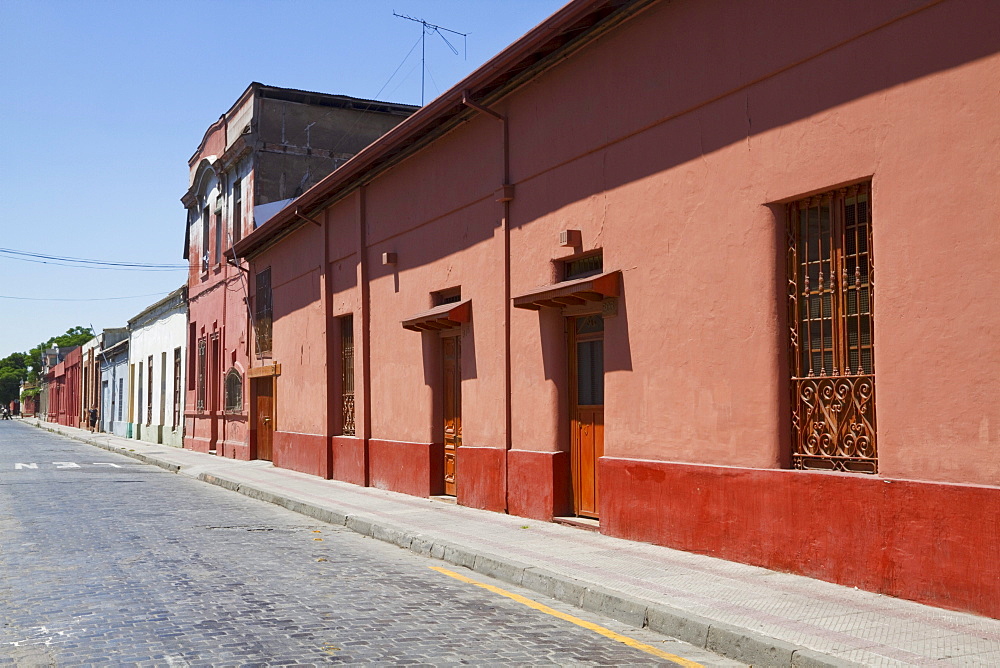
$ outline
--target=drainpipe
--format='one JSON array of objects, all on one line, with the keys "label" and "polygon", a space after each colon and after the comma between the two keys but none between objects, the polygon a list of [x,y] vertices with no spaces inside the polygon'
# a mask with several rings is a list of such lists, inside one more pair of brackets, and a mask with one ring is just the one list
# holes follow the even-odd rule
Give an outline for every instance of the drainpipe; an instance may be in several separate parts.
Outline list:
[{"label": "drainpipe", "polygon": [[[223,294],[222,299],[222,326],[217,335],[219,339],[218,351],[221,359],[214,360],[216,379],[215,414],[212,418],[219,426],[217,430],[218,439],[216,445],[216,456],[225,456],[225,446],[228,436],[228,425],[225,419],[225,373],[223,360],[227,358],[226,347],[227,313],[229,274],[228,270],[223,266],[222,273]],[[229,195],[226,185],[225,173],[220,167],[218,174],[218,182],[222,193],[223,203],[222,215],[216,216],[216,224],[225,226],[226,233],[225,238],[231,238],[226,221],[225,213],[228,209]],[[222,249],[218,249],[217,253],[221,261],[224,256]],[[216,232],[216,239],[224,238]]]},{"label": "drainpipe", "polygon": [[[363,418],[361,426],[361,433],[363,452],[364,486],[370,485],[369,462],[369,446],[372,433],[372,402],[370,338],[370,305],[369,268],[367,255],[366,186],[361,185],[357,190],[358,246],[358,264],[360,295],[359,311],[361,318],[362,355],[363,409]],[[355,385],[355,397],[359,394]],[[358,428],[356,420],[356,438]]]},{"label": "drainpipe", "polygon": [[[325,424],[326,446],[328,455],[325,467],[325,477],[329,479],[333,478],[333,450],[332,441],[336,428],[335,398],[333,391],[336,386],[335,359],[335,333],[332,325],[332,283],[329,271],[329,249],[330,237],[329,224],[322,225],[321,239],[323,244],[321,273],[321,299],[325,326],[326,388],[326,415]],[[311,222],[320,225],[317,221],[307,218]],[[305,219],[296,209],[295,213]]]},{"label": "drainpipe", "polygon": [[504,381],[505,434],[505,449],[509,451],[512,446],[512,405],[511,338],[511,264],[510,241],[510,202],[513,198],[514,186],[510,183],[509,144],[508,120],[506,116],[479,104],[472,100],[469,91],[463,91],[462,103],[466,106],[497,119],[502,126],[503,173],[501,186],[496,192],[496,201],[503,203],[502,221],[504,252]]}]

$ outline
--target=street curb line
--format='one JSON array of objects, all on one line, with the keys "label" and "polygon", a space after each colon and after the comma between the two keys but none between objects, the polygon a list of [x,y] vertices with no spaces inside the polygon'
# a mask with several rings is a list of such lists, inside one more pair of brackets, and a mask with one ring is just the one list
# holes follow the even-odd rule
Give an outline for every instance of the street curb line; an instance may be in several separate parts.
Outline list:
[{"label": "street curb line", "polygon": [[573,578],[492,554],[481,553],[443,540],[436,540],[380,520],[330,510],[309,502],[295,500],[214,474],[202,473],[197,479],[253,498],[269,502],[329,524],[343,526],[357,533],[395,545],[421,555],[437,559],[513,585],[519,586],[585,610],[603,615],[637,628],[645,628],[738,661],[756,666],[799,668],[855,668],[860,665],[745,629],[714,621],[685,611],[617,592],[600,585]]},{"label": "street curb line", "polygon": [[[533,591],[585,610],[603,615],[638,628],[645,628],[734,660],[753,665],[779,668],[856,668],[862,665],[738,627],[719,622],[672,607],[616,592],[602,586],[494,555],[482,553],[442,540],[435,540],[379,520],[338,512],[309,502],[299,501],[215,474],[202,472],[195,479],[259,500],[267,502],[331,525],[343,526],[357,533],[457,566],[462,566],[480,574]],[[177,473],[181,472],[181,466],[141,453],[45,427],[39,420],[34,427]]]}]

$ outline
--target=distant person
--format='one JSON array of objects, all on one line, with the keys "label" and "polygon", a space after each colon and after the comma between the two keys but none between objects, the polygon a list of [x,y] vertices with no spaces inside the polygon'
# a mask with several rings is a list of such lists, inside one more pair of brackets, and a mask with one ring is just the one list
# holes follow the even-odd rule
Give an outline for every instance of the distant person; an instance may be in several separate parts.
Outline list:
[{"label": "distant person", "polygon": [[91,432],[95,432],[98,418],[98,411],[96,406],[92,406],[88,411],[89,417],[89,429]]}]

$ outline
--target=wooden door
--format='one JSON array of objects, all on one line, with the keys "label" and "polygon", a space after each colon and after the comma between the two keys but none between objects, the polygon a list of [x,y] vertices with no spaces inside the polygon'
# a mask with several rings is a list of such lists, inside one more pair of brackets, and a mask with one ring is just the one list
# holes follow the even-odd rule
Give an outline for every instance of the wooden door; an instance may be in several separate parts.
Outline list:
[{"label": "wooden door", "polygon": [[604,453],[604,401],[603,318],[598,314],[570,318],[570,364],[572,391],[571,408],[571,459],[574,499],[574,509],[577,515],[594,518],[599,518],[598,477],[598,460]]},{"label": "wooden door", "polygon": [[444,492],[448,495],[456,495],[457,453],[462,441],[461,408],[461,341],[459,336],[444,336],[442,340],[443,378],[444,455]]},{"label": "wooden door", "polygon": [[274,414],[273,413],[273,385],[271,377],[253,379],[254,387],[255,429],[256,459],[272,461],[272,447]]}]

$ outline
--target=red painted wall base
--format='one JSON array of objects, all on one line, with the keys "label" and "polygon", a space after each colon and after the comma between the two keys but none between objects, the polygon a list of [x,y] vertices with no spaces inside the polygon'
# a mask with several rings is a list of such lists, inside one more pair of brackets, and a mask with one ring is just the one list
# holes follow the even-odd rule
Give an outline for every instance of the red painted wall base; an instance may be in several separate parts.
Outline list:
[{"label": "red painted wall base", "polygon": [[322,435],[294,433],[275,431],[273,435],[272,452],[274,466],[328,478],[329,476],[330,455],[328,438]]},{"label": "red painted wall base", "polygon": [[245,461],[250,459],[250,451],[249,444],[239,441],[220,441],[217,445],[217,455],[225,457]]},{"label": "red painted wall base", "polygon": [[184,437],[184,448],[190,450],[207,454],[211,449],[211,442],[206,438],[191,436]]},{"label": "red painted wall base", "polygon": [[351,436],[332,436],[331,440],[332,462],[332,478],[338,480],[362,486],[368,486],[368,448],[364,439]]},{"label": "red painted wall base", "polygon": [[572,515],[571,479],[569,454],[565,452],[541,452],[521,450],[509,450],[507,454],[507,464],[508,480],[507,501],[510,514],[544,520],[550,520],[556,516]]},{"label": "red painted wall base", "polygon": [[370,467],[369,477],[371,486],[421,497],[443,494],[443,466],[444,454],[443,445],[439,443],[412,443],[371,439],[369,443]]},{"label": "red painted wall base", "polygon": [[463,446],[458,449],[456,457],[456,476],[457,502],[465,506],[499,512],[506,512],[506,450],[501,448]]},{"label": "red painted wall base", "polygon": [[943,607],[1000,617],[1000,488],[886,479],[867,475],[707,466],[601,457],[600,462],[601,533],[648,542],[811,577]]}]

